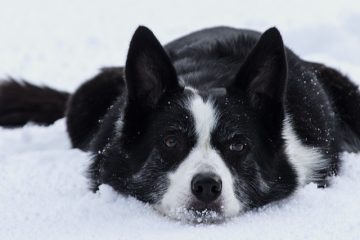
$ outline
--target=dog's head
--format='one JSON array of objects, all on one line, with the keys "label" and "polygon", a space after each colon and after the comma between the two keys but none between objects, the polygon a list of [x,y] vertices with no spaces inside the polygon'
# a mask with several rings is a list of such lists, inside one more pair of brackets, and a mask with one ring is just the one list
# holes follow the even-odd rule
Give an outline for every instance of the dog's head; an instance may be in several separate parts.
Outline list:
[{"label": "dog's head", "polygon": [[211,220],[234,216],[246,210],[284,197],[293,191],[295,184],[294,174],[286,159],[282,135],[282,126],[284,118],[283,100],[287,76],[287,64],[284,47],[280,34],[274,27],[263,34],[246,58],[229,86],[223,89],[197,89],[187,86],[183,86],[168,55],[151,31],[144,27],[139,27],[135,33],[131,42],[126,64],[127,104],[121,112],[111,141],[103,151],[100,170],[101,182],[109,184],[117,191],[131,195],[142,201],[150,203],[163,214],[176,218],[209,217]]}]

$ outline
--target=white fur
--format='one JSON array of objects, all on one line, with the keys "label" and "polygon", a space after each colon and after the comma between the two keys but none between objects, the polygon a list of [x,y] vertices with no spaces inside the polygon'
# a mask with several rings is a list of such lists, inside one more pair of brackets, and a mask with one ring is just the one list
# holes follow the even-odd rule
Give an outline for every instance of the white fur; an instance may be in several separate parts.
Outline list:
[{"label": "white fur", "polygon": [[302,185],[319,180],[319,176],[316,176],[316,171],[325,168],[328,164],[327,159],[322,156],[321,152],[317,148],[313,147],[309,147],[301,143],[296,134],[291,124],[291,120],[289,116],[286,116],[284,123],[283,136],[286,142],[286,151],[290,162],[296,171],[298,178],[298,184]]},{"label": "white fur", "polygon": [[192,150],[187,157],[174,172],[169,173],[168,176],[170,182],[169,187],[162,200],[157,206],[156,208],[167,215],[178,214],[177,209],[182,209],[187,207],[191,199],[195,198],[191,192],[191,179],[198,173],[210,172],[216,174],[221,177],[223,189],[220,198],[222,201],[222,209],[225,217],[233,216],[239,213],[242,208],[238,199],[236,198],[233,185],[234,181],[231,173],[224,161],[217,152],[210,144],[211,133],[216,124],[217,118],[216,112],[210,101],[204,102],[202,98],[196,94],[190,101],[188,107],[194,118],[196,131],[198,137],[196,146]]},{"label": "white fur", "polygon": [[122,131],[124,123],[123,120],[123,114],[122,112],[120,116],[115,123],[115,126],[116,134],[120,134]]},{"label": "white fur", "polygon": [[185,89],[195,94],[199,93],[198,92],[197,89],[194,88],[190,86],[185,86]]}]

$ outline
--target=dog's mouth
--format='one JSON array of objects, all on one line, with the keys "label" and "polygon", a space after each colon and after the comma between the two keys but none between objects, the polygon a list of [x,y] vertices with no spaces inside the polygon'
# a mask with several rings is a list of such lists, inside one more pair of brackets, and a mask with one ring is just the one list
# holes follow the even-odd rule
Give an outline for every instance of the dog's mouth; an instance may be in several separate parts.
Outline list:
[{"label": "dog's mouth", "polygon": [[225,221],[225,217],[223,213],[223,206],[219,203],[215,203],[207,204],[199,202],[192,202],[186,207],[181,207],[164,212],[165,211],[161,211],[164,215],[172,219],[180,221],[185,223],[196,224],[212,224],[221,223]]},{"label": "dog's mouth", "polygon": [[209,224],[220,223],[224,221],[225,219],[224,215],[220,212],[205,208],[206,209],[200,210],[188,210],[189,217],[188,217],[187,221],[196,224]]},{"label": "dog's mouth", "polygon": [[198,201],[194,201],[189,205],[188,209],[195,212],[214,212],[220,214],[221,214],[224,207],[223,206],[220,201],[209,203],[205,203]]}]

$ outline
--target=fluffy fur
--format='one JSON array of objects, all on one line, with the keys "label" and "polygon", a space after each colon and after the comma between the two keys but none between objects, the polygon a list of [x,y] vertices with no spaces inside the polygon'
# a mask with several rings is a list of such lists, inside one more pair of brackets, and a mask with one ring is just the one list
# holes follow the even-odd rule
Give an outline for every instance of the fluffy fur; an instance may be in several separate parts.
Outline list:
[{"label": "fluffy fur", "polygon": [[[92,163],[88,171],[92,190],[96,191],[101,184],[107,184],[120,194],[129,195],[151,204],[163,214],[174,218],[190,220],[194,217],[211,221],[234,216],[253,208],[288,197],[302,185],[313,181],[320,187],[327,186],[329,177],[337,173],[340,167],[339,154],[343,150],[356,151],[360,150],[360,93],[358,87],[339,72],[324,65],[304,61],[284,46],[281,36],[276,28],[272,28],[261,34],[255,31],[222,27],[207,29],[195,32],[162,46],[150,30],[144,27],[138,27],[131,41],[125,66],[104,69],[101,73],[83,84],[67,101],[66,113],[68,132],[73,146],[92,153]],[[7,106],[27,106],[22,99],[30,97],[31,89],[49,94],[51,99],[59,99],[64,105],[68,95],[49,89],[26,85],[22,88],[14,82],[10,82],[0,88],[0,119],[6,119]],[[44,116],[38,120],[36,111],[13,107],[15,113],[23,117],[21,122],[14,120],[0,123],[5,126],[20,125],[28,121],[52,123]],[[28,90],[19,96],[18,91],[6,92],[13,87]],[[41,96],[32,100],[46,103]]]},{"label": "fluffy fur", "polygon": [[20,82],[13,79],[9,79],[6,81],[0,82],[0,126],[9,127],[20,127],[30,121],[43,125],[49,125],[53,123],[58,119],[63,117],[66,109],[66,103],[70,94],[52,89],[47,87],[39,87],[24,81]]}]

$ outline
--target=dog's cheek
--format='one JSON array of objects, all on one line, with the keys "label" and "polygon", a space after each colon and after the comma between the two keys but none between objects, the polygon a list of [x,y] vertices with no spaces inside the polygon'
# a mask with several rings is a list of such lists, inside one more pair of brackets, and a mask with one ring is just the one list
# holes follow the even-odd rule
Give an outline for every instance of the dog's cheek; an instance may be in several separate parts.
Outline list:
[{"label": "dog's cheek", "polygon": [[234,177],[234,188],[236,197],[244,208],[242,209],[245,211],[249,209],[253,208],[254,204],[258,200],[259,186],[258,176],[259,172],[256,167],[253,163],[248,161],[244,161],[241,165],[236,171],[232,173]]},{"label": "dog's cheek", "polygon": [[235,174],[234,179],[234,187],[235,195],[237,199],[243,207],[243,210],[246,210],[250,207],[248,207],[251,200],[251,198],[249,194],[249,187],[247,181],[246,183],[246,179],[242,178],[238,175],[236,176]]},{"label": "dog's cheek", "polygon": [[167,172],[170,167],[171,169],[171,164],[164,159],[155,148],[151,153],[147,159],[145,163],[138,172],[133,175],[127,184],[127,187],[129,191],[129,194],[135,197],[139,200],[152,204],[158,203],[163,197],[169,186],[169,180],[167,176]]}]

